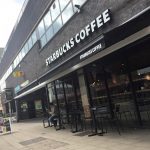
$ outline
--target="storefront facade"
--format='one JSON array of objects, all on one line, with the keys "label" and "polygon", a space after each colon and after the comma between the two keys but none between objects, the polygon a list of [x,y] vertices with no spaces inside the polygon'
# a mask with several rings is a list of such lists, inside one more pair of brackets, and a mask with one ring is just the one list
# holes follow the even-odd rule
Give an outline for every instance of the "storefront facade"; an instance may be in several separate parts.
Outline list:
[{"label": "storefront facade", "polygon": [[[14,71],[19,70],[23,72],[23,76],[15,79],[12,74],[6,79],[6,87],[12,87],[17,90],[15,93],[14,100],[16,103],[18,119],[33,118],[39,116],[40,111],[44,113],[50,106],[49,103],[56,103],[59,111],[60,116],[62,112],[68,115],[71,110],[76,109],[83,111],[86,117],[90,117],[92,107],[108,106],[112,117],[116,108],[119,108],[120,113],[134,124],[137,122],[141,125],[149,119],[150,104],[149,97],[149,71],[150,73],[149,67],[150,63],[149,58],[150,53],[149,52],[150,45],[149,44],[150,23],[149,19],[149,3],[145,0],[128,2],[125,0],[121,2],[111,1],[112,2],[100,1],[84,0],[84,2],[79,0],[69,0],[65,3],[57,0],[53,2],[50,2],[47,8],[41,10],[40,18],[36,24],[38,32],[38,39],[28,53],[14,70]],[[50,10],[50,14],[52,23],[45,21]],[[57,9],[58,3],[59,5],[60,13],[53,17],[53,11],[59,12]],[[27,80],[30,82],[18,90],[18,85],[20,86]],[[30,0],[24,13],[29,9],[29,4],[33,7],[35,7]],[[44,22],[45,34],[42,30],[42,22]],[[71,13],[72,12],[71,16],[65,14],[67,11]],[[60,26],[61,19],[63,25]],[[53,24],[48,27],[46,26],[49,24]],[[53,37],[50,36],[53,31]],[[33,2],[37,3],[41,2]]]}]

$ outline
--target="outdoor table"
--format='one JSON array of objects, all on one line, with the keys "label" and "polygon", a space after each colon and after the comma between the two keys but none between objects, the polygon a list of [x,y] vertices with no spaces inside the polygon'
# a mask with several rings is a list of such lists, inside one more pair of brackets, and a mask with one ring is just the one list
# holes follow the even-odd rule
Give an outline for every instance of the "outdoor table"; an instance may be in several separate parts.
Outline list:
[{"label": "outdoor table", "polygon": [[[91,108],[92,114],[92,118],[94,126],[94,132],[91,134],[87,136],[91,136],[98,135],[103,136],[104,132],[105,134],[103,127],[103,119],[104,119],[102,115],[104,115],[108,114],[107,109],[107,108],[103,106],[101,107],[93,107]],[[98,121],[100,118],[101,128],[101,132],[98,132]]]},{"label": "outdoor table", "polygon": [[[78,128],[78,122],[79,124],[78,120],[82,121],[81,120],[81,118],[82,112],[79,110],[74,110],[70,112],[69,111],[69,115],[71,118],[71,127],[72,133],[74,133],[80,131]],[[75,130],[73,130],[73,126],[75,126]],[[81,125],[81,122],[80,123]]]}]

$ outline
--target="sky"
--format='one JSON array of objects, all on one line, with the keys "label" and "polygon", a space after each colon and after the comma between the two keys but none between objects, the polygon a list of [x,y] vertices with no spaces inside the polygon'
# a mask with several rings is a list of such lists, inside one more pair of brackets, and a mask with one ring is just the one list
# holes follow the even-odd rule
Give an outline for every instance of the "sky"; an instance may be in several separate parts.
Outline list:
[{"label": "sky", "polygon": [[16,22],[21,9],[23,4],[25,0],[0,0],[0,47],[5,47],[9,38],[10,35]]}]

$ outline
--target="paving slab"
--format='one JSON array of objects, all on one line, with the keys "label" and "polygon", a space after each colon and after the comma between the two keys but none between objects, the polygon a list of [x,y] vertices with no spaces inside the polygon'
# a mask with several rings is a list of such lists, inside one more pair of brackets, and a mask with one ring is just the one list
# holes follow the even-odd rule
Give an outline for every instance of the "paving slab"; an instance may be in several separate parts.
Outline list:
[{"label": "paving slab", "polygon": [[18,123],[13,123],[12,126],[12,131],[14,131],[10,134],[0,136],[0,150],[98,150],[96,149],[103,150],[149,150],[150,148],[150,130],[146,129],[138,129],[121,133],[121,135],[114,131],[109,132],[103,136],[96,136],[88,137],[89,132],[87,132],[83,133],[79,132],[75,134],[70,132],[70,129],[66,129],[57,131],[52,127],[47,128],[43,128],[42,121],[40,120],[29,120]]}]

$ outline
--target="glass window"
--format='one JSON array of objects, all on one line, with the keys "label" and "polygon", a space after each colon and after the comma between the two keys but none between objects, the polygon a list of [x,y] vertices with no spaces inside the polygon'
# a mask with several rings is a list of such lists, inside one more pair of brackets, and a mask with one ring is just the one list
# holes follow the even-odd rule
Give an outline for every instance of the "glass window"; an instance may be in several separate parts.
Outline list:
[{"label": "glass window", "polygon": [[64,25],[69,19],[70,19],[73,14],[73,10],[71,2],[63,12],[62,15]]},{"label": "glass window", "polygon": [[16,61],[16,65],[20,64],[19,63],[19,57],[17,55]]},{"label": "glass window", "polygon": [[19,59],[19,61],[21,61],[23,57],[22,58],[22,53],[21,51],[18,55]]},{"label": "glass window", "polygon": [[55,1],[52,5],[50,9],[51,11],[52,19],[53,21],[57,18],[60,13],[59,3],[58,0],[55,0]]},{"label": "glass window", "polygon": [[11,74],[13,70],[13,66],[11,65],[9,68],[9,73]]},{"label": "glass window", "polygon": [[25,53],[24,46],[21,51],[22,53],[22,57],[26,56],[25,55]]},{"label": "glass window", "polygon": [[32,35],[32,40],[33,46],[35,44],[37,40],[36,31],[34,31]]},{"label": "glass window", "polygon": [[32,47],[32,41],[31,36],[28,41],[29,49],[29,51]]},{"label": "glass window", "polygon": [[46,33],[47,41],[49,41],[53,36],[53,30],[52,25],[47,31]]},{"label": "glass window", "polygon": [[96,64],[93,64],[89,65],[86,69],[86,71],[88,79],[88,84],[90,85],[88,85],[90,89],[91,97],[91,101],[93,106],[103,106],[107,104],[108,100],[106,89],[104,77],[104,74],[102,70],[101,66],[97,66]]},{"label": "glass window", "polygon": [[40,39],[41,43],[41,47],[45,47],[43,46],[45,45],[47,41],[46,40],[46,36],[45,35]]},{"label": "glass window", "polygon": [[14,67],[15,69],[17,65],[16,58],[13,63]]},{"label": "glass window", "polygon": [[60,5],[62,11],[67,5],[70,1],[71,0],[60,0]]},{"label": "glass window", "polygon": [[51,21],[50,12],[49,12],[45,15],[44,19],[45,27],[47,30],[48,28],[51,24],[52,22]]},{"label": "glass window", "polygon": [[15,62],[15,68],[18,64],[18,57],[16,57]]},{"label": "glass window", "polygon": [[26,43],[24,47],[25,53],[26,54],[27,54],[29,50],[28,45],[28,43]]},{"label": "glass window", "polygon": [[61,16],[54,22],[53,26],[54,30],[54,33],[57,33],[62,26],[62,23]]},{"label": "glass window", "polygon": [[79,5],[83,5],[87,0],[73,0],[74,6],[75,4]]},{"label": "glass window", "polygon": [[42,19],[38,27],[39,35],[40,38],[45,32],[44,23]]},{"label": "glass window", "polygon": [[[126,61],[123,57],[121,58],[117,57],[120,59],[115,60],[115,56],[113,59],[109,58],[110,61],[110,59],[113,61],[109,63],[111,64],[107,64],[105,70],[105,77],[107,77],[107,81],[109,90],[109,93],[111,98],[112,106],[117,114],[120,113],[129,112],[131,115],[132,116],[128,115],[125,117],[128,121],[128,122],[132,123],[134,119],[136,119],[134,115],[133,114],[135,113],[133,96],[131,83],[130,82],[128,71],[128,67],[126,63]],[[117,56],[119,56],[118,54]],[[120,118],[121,120],[121,117]]]},{"label": "glass window", "polygon": [[12,64],[7,71],[6,74],[7,74],[7,78],[12,72]]}]

